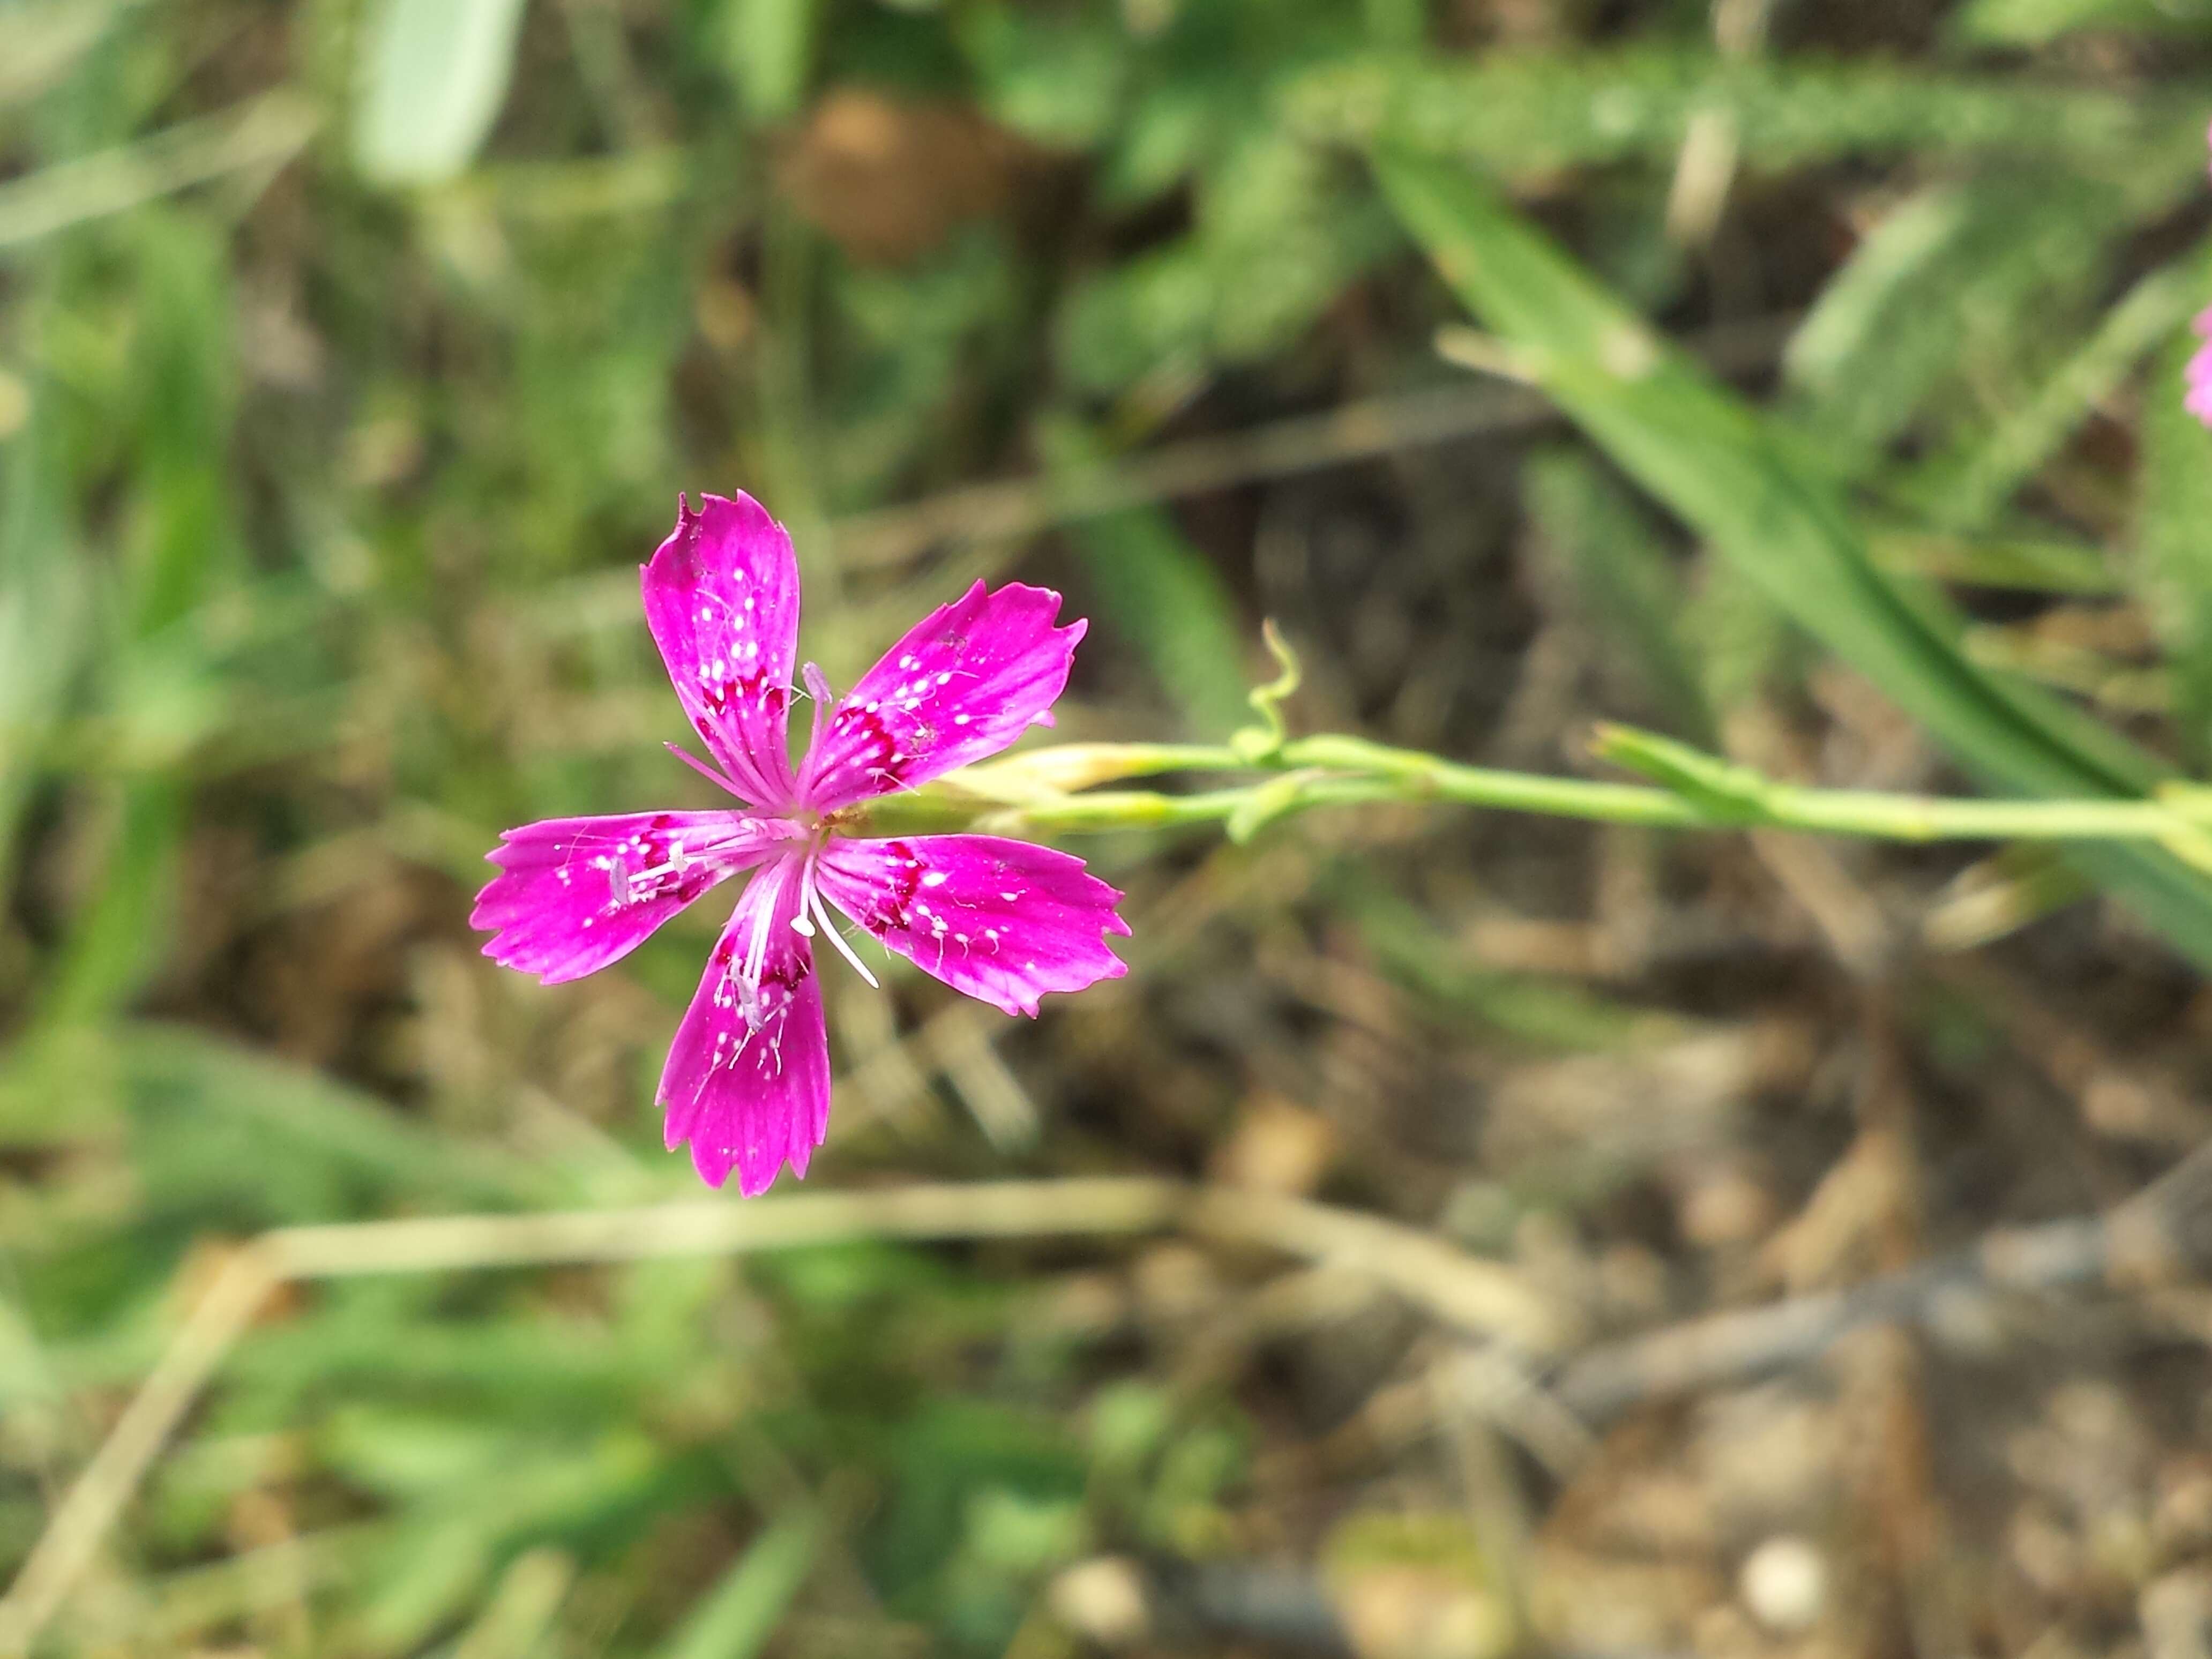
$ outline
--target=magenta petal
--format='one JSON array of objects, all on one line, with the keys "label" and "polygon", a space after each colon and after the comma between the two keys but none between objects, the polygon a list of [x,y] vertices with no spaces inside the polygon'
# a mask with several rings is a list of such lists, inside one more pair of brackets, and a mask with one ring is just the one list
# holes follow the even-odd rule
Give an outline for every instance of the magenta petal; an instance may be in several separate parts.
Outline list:
[{"label": "magenta petal", "polygon": [[2201,422],[2212,427],[2212,309],[2197,316],[2191,325],[2203,340],[2185,365],[2184,407]]},{"label": "magenta petal", "polygon": [[1042,994],[1076,990],[1127,972],[1103,938],[1130,932],[1114,908],[1121,895],[1086,872],[1081,860],[1047,848],[992,836],[955,835],[897,840],[833,839],[817,858],[817,879],[822,894],[882,943],[956,988],[1011,1013],[1036,1014]]},{"label": "magenta petal", "polygon": [[732,499],[705,494],[696,511],[680,498],[678,526],[641,572],[647,620],[688,717],[744,799],[763,810],[784,807],[793,793],[786,733],[800,610],[800,587],[796,559],[787,534],[756,501],[742,493]]},{"label": "magenta petal", "polygon": [[[826,1131],[830,1099],[830,1067],[822,1004],[809,946],[791,925],[799,905],[802,859],[793,855],[764,867],[748,885],[715,947],[699,988],[677,1032],[659,1083],[658,1098],[665,1109],[665,1138],[671,1151],[688,1139],[696,1170],[709,1185],[720,1187],[734,1168],[743,1195],[764,1193],[787,1164],[801,1177]],[[762,940],[758,989],[749,988],[741,974],[755,939]]]},{"label": "magenta petal", "polygon": [[1050,723],[1048,712],[1065,685],[1075,646],[1084,635],[1085,622],[1054,628],[1060,597],[1052,591],[1012,583],[988,594],[981,580],[960,599],[932,613],[890,650],[839,704],[805,761],[799,793],[810,805],[824,811],[931,778],[1000,751],[1032,723]]},{"label": "magenta petal", "polygon": [[505,832],[501,846],[487,856],[502,872],[479,893],[470,926],[494,933],[483,952],[505,966],[538,975],[546,984],[580,978],[623,957],[665,921],[719,882],[760,860],[784,832],[781,825],[721,811],[642,813],[543,821]]},{"label": "magenta petal", "polygon": [[2212,428],[2212,383],[2197,383],[2190,387],[2184,398],[2184,409],[2202,424]]}]

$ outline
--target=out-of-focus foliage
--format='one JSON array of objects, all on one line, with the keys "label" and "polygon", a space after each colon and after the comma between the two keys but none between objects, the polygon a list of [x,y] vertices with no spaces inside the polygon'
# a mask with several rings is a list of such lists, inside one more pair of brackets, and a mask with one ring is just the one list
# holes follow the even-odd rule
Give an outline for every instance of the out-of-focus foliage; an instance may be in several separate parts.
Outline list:
[{"label": "out-of-focus foliage", "polygon": [[[228,1245],[270,1226],[409,1213],[570,1208],[689,1194],[649,1103],[659,1055],[719,917],[688,916],[593,982],[550,992],[482,963],[463,918],[497,830],[528,819],[703,799],[659,744],[684,734],[637,617],[633,574],[687,489],[750,489],[793,526],[808,572],[807,652],[844,684],[919,611],[982,576],[1049,580],[1091,618],[1064,736],[1220,738],[1237,719],[1263,612],[1305,643],[1313,718],[1500,764],[1576,765],[1564,723],[1594,707],[1715,742],[1850,702],[1861,723],[1796,753],[1838,781],[2129,793],[2212,755],[2212,439],[2177,409],[2183,319],[2212,289],[2202,201],[2212,14],[2184,0],[1977,0],[1954,8],[1434,0],[0,0],[0,1571],[13,1571]],[[1263,1305],[1188,1248],[905,1249],[866,1241],[772,1260],[365,1278],[282,1296],[248,1334],[53,1631],[53,1652],[492,1656],[1071,1653],[1044,1587],[1079,1559],[1316,1560],[1340,1510],[1399,1504],[1333,1473],[1389,1366],[1410,1350],[1309,1280]],[[1695,886],[1642,841],[1422,827],[1393,816],[1231,850],[1118,841],[1085,850],[1134,896],[1133,975],[1030,1029],[971,1024],[902,969],[881,999],[834,989],[838,1118],[817,1183],[1146,1168],[1329,1194],[1544,1264],[1548,1225],[1586,1224],[1637,1318],[1699,1286],[1768,1285],[1746,1252],[1667,1278],[1644,1215],[1694,1184],[1659,1129],[1514,1160],[1516,1078],[1667,1050],[1684,1073],[1813,1091],[1802,1032],[1711,1030],[1731,981],[1696,969],[1741,946],[1757,984],[1784,981],[1737,870],[1674,939],[1580,915]],[[1500,415],[1478,441],[1371,462],[1338,488],[1213,450],[1214,482],[1035,536],[953,535],[865,557],[853,520],[978,479],[1035,477],[1041,497],[1170,442],[1460,382],[1433,347],[1468,307],[1479,356],[1543,390],[1566,419]],[[2182,951],[2212,957],[2212,887],[2162,853],[2103,851],[2081,867]],[[1947,1086],[1966,1090],[1999,1021],[1953,994],[1910,1002]],[[1251,1364],[1317,1327],[1329,1357]],[[2045,867],[2018,888],[2059,902],[2088,890]],[[1346,1535],[1426,1540],[1419,1518]]]},{"label": "out-of-focus foliage", "polygon": [[364,26],[368,33],[354,140],[354,161],[366,178],[386,184],[428,184],[447,180],[466,166],[484,140],[507,90],[522,12],[521,0],[390,0],[374,8]]}]

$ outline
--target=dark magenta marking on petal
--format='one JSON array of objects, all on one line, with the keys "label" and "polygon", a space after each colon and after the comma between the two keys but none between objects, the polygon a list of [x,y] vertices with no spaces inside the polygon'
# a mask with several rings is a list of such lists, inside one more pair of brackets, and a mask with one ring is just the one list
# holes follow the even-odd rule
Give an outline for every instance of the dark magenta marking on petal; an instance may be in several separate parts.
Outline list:
[{"label": "dark magenta marking on petal", "polygon": [[772,811],[787,804],[793,783],[784,738],[800,609],[799,572],[788,536],[757,501],[743,495],[729,499],[706,494],[696,508],[681,497],[678,524],[640,573],[647,621],[686,712],[714,758],[751,804]]},{"label": "dark magenta marking on petal", "polygon": [[660,925],[720,881],[757,861],[788,832],[783,825],[726,811],[634,814],[545,821],[507,831],[489,858],[502,872],[478,894],[471,924],[493,933],[483,952],[504,965],[538,975],[549,984],[580,977],[626,955]]},{"label": "dark magenta marking on petal", "polygon": [[1064,685],[1085,623],[1055,626],[1060,597],[1051,591],[1014,583],[988,592],[980,581],[958,600],[923,619],[875,665],[838,706],[809,752],[799,775],[799,797],[823,812],[889,791],[913,786],[999,751],[1048,714]]},{"label": "dark magenta marking on petal", "polygon": [[870,932],[879,936],[889,930],[907,928],[910,924],[910,906],[921,881],[921,866],[910,845],[903,841],[885,841],[876,844],[880,850],[870,884],[854,893],[863,908],[853,918]]},{"label": "dark magenta marking on petal", "polygon": [[[802,1176],[826,1129],[830,1097],[829,1060],[819,990],[807,941],[790,927],[799,896],[799,855],[793,854],[763,870],[741,897],[713,951],[696,994],[673,1040],[657,1095],[665,1109],[665,1135],[671,1150],[689,1140],[695,1167],[709,1185],[720,1186],[734,1170],[743,1195],[765,1192],[785,1167]],[[744,977],[754,939],[763,942],[757,980]]]}]

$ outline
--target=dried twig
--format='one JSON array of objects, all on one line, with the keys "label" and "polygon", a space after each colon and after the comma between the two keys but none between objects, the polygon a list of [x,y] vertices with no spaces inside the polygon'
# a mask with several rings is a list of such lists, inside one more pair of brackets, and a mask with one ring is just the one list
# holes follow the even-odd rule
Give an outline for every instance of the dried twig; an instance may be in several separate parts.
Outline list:
[{"label": "dried twig", "polygon": [[2212,1145],[2191,1153],[2165,1176],[2102,1218],[2079,1218],[1993,1232],[1971,1249],[1848,1289],[1788,1299],[1770,1306],[1703,1317],[1592,1349],[1562,1368],[1551,1388],[1560,1402],[1586,1422],[1602,1422],[1643,1401],[1765,1375],[1813,1357],[1847,1332],[1881,1322],[1942,1326],[1964,1321],[1993,1297],[2100,1286],[2115,1290],[2142,1289],[2212,1268]]},{"label": "dried twig", "polygon": [[236,1340],[283,1276],[270,1252],[249,1248],[234,1255],[216,1278],[52,1516],[0,1607],[0,1654],[21,1654],[59,1605],[153,1460]]}]

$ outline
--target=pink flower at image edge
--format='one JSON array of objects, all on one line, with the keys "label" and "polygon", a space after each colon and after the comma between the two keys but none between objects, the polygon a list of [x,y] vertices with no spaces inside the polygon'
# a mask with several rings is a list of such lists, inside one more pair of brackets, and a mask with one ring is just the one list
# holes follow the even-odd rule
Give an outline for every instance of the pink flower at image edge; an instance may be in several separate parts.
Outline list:
[{"label": "pink flower at image edge", "polygon": [[[2209,428],[2212,428],[2212,307],[2209,307],[2192,319],[2192,328],[2201,342],[2185,366],[2184,405],[2186,411]],[[2207,146],[2212,146],[2212,129],[2207,129]]]},{"label": "pink flower at image edge", "polygon": [[2192,319],[2192,328],[2201,341],[2185,368],[2185,386],[2184,405],[2187,411],[2207,427],[2212,427],[2212,308],[2207,308]]},{"label": "pink flower at image edge", "polygon": [[624,957],[662,923],[730,877],[751,872],[675,1036],[658,1089],[670,1150],[688,1140],[700,1176],[719,1188],[734,1169],[744,1195],[763,1193],[787,1164],[801,1177],[827,1129],[830,1060],[811,945],[824,939],[874,984],[840,931],[833,910],[950,986],[1009,1012],[1035,1015],[1043,994],[1079,989],[1127,970],[1103,940],[1129,932],[1114,908],[1121,896],[1070,855],[1020,841],[969,834],[878,839],[848,834],[849,808],[998,753],[1033,724],[1048,725],[1085,624],[1055,626],[1060,595],[1020,584],[972,590],[918,623],[835,707],[819,670],[805,665],[813,731],[795,770],[786,739],[801,601],[797,563],[787,533],[744,494],[680,500],[678,526],[641,571],[646,621],[711,763],[676,752],[738,800],[737,810],[665,811],[543,821],[507,832],[489,859],[501,872],[477,896],[471,925],[494,933],[483,953],[550,984],[580,978]]}]

